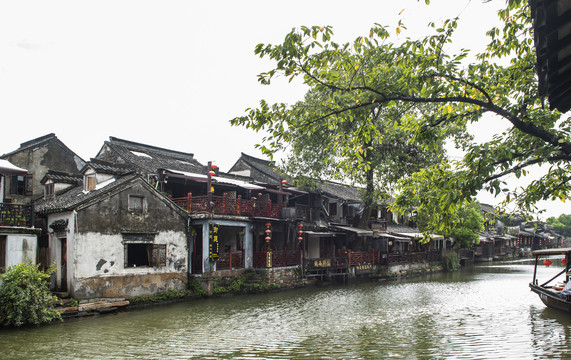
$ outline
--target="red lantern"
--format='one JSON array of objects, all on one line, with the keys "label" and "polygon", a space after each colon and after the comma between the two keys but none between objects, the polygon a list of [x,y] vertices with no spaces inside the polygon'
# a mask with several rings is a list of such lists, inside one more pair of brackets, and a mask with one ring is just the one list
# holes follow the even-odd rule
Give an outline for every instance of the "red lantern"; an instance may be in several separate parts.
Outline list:
[{"label": "red lantern", "polygon": [[298,241],[300,242],[303,241],[303,237],[299,236],[301,237],[298,237]]},{"label": "red lantern", "polygon": [[299,223],[298,226],[298,228],[301,228],[299,229],[303,228],[303,224],[301,223]]},{"label": "red lantern", "polygon": [[562,264],[565,265],[567,264],[567,262],[565,258],[564,257],[561,261]]},{"label": "red lantern", "polygon": [[288,184],[287,183],[287,181],[285,180],[283,180],[281,181],[282,185]]},{"label": "red lantern", "polygon": [[265,241],[269,243],[271,241],[271,237],[270,236],[266,236],[265,239]]},{"label": "red lantern", "polygon": [[215,175],[215,171],[211,170],[210,169],[209,174],[210,176],[214,176]]},{"label": "red lantern", "polygon": [[543,261],[543,264],[547,267],[549,267],[552,263],[552,261],[548,259],[547,259]]},{"label": "red lantern", "polygon": [[266,229],[265,232],[269,237],[269,234],[271,234],[271,230],[270,229]]},{"label": "red lantern", "polygon": [[218,169],[218,166],[214,165],[211,165],[211,168],[214,170]]}]

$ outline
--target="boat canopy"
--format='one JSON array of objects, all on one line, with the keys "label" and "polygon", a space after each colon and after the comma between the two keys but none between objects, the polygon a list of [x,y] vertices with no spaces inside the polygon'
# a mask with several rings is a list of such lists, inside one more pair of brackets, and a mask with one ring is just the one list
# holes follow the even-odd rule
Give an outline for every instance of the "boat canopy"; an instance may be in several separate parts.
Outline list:
[{"label": "boat canopy", "polygon": [[571,248],[553,248],[549,249],[544,249],[533,251],[532,254],[537,256],[542,255],[565,255],[563,254],[571,253]]}]

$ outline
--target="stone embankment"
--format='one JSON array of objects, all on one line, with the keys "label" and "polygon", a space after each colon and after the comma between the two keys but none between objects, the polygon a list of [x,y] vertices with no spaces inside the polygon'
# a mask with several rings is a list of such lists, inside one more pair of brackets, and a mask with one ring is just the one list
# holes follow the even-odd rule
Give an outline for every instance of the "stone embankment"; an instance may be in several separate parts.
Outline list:
[{"label": "stone embankment", "polygon": [[[236,295],[252,293],[260,293],[315,285],[320,282],[317,278],[302,278],[299,267],[284,267],[282,268],[275,268],[252,270],[241,269],[233,270],[216,271],[193,278],[195,290],[182,293],[177,297],[174,293],[167,297],[143,298],[133,302],[123,298],[107,299],[94,299],[77,301],[73,299],[60,299],[57,309],[61,312],[63,318],[87,316],[102,314],[124,309],[143,307],[150,305],[184,301],[205,296],[219,296]],[[342,280],[349,280],[394,279],[420,275],[444,270],[441,264],[414,263],[387,266],[375,266],[371,274],[359,275],[351,274]]]},{"label": "stone embankment", "polygon": [[73,299],[61,299],[56,308],[61,314],[63,318],[72,317],[88,316],[111,312],[118,310],[120,308],[128,306],[130,302],[122,297],[121,299],[99,299],[83,300],[79,302]]}]

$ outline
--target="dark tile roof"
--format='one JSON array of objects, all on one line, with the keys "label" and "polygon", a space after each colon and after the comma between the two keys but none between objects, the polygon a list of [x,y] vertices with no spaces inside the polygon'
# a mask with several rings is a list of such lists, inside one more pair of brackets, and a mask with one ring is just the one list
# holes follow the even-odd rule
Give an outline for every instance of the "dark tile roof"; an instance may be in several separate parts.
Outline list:
[{"label": "dark tile roof", "polygon": [[51,180],[55,183],[63,183],[75,185],[79,185],[82,184],[82,176],[77,174],[73,174],[62,172],[52,170],[48,170],[46,174],[42,179],[40,183],[44,185],[47,180]]},{"label": "dark tile roof", "polygon": [[495,211],[494,207],[492,205],[486,204],[481,203],[481,210],[486,213],[492,213],[492,215]]},{"label": "dark tile roof", "polygon": [[92,158],[86,165],[82,171],[83,172],[87,167],[92,168],[95,172],[103,174],[116,175],[123,175],[134,172],[134,168],[132,166],[112,163]]},{"label": "dark tile roof", "polygon": [[[232,172],[235,166],[241,161],[253,170],[250,176],[252,177],[254,181],[257,181],[274,184],[279,184],[283,176],[275,165],[274,162],[258,158],[248,155],[242,152],[240,158],[229,172]],[[259,178],[255,172],[259,172],[265,176]]]},{"label": "dark tile roof", "polygon": [[123,188],[137,181],[145,183],[140,176],[133,174],[116,179],[114,182],[113,182],[101,188],[87,192],[84,191],[83,186],[76,186],[61,194],[53,198],[47,198],[39,199],[35,204],[35,212],[41,214],[69,211],[76,209],[82,205],[86,204],[108,194]]},{"label": "dark tile roof", "polygon": [[567,0],[530,0],[531,15],[534,21],[534,32],[537,62],[537,72],[539,81],[538,88],[540,95],[548,97],[551,109],[557,109],[563,113],[571,109],[571,2]]},{"label": "dark tile roof", "polygon": [[[187,153],[166,149],[134,142],[113,137],[110,137],[110,140],[105,142],[104,146],[115,153],[127,165],[132,167],[141,173],[156,173],[158,169],[171,169],[181,171],[199,173],[205,173],[206,167],[194,159],[193,153]],[[100,158],[101,150],[97,157]]]},{"label": "dark tile roof", "polygon": [[362,202],[361,194],[361,190],[356,187],[333,182],[329,181],[321,181],[318,185],[318,190],[328,196],[333,197],[351,202]]},{"label": "dark tile roof", "polygon": [[[322,193],[328,196],[333,197],[351,202],[362,202],[361,198],[360,189],[356,187],[339,183],[328,181],[320,181],[317,185],[317,190]],[[247,164],[251,168],[264,174],[266,178],[270,178],[276,181],[274,183],[279,183],[283,176],[282,175],[272,161],[256,158],[247,154],[241,153],[240,160],[234,165],[237,166],[238,162],[241,161]],[[251,175],[255,181],[261,181],[265,179],[257,179],[255,174],[253,172]]]}]

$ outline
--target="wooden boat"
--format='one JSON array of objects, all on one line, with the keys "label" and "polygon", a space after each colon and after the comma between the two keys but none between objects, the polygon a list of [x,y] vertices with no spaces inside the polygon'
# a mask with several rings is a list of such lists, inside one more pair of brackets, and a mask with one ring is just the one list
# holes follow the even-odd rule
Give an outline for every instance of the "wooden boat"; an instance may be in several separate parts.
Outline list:
[{"label": "wooden boat", "polygon": [[[565,274],[565,283],[566,285],[571,276],[570,268],[571,252],[571,248],[554,248],[552,249],[545,249],[533,251],[532,253],[535,257],[535,265],[533,279],[529,285],[531,290],[532,291],[538,294],[541,300],[546,306],[564,311],[571,312],[571,295],[565,295],[561,294],[561,286],[557,286],[554,282],[560,275]],[[537,267],[543,264],[540,260],[542,257],[546,259],[552,255],[564,255],[565,263],[565,268],[547,281],[541,284],[538,283],[537,274]]]}]

